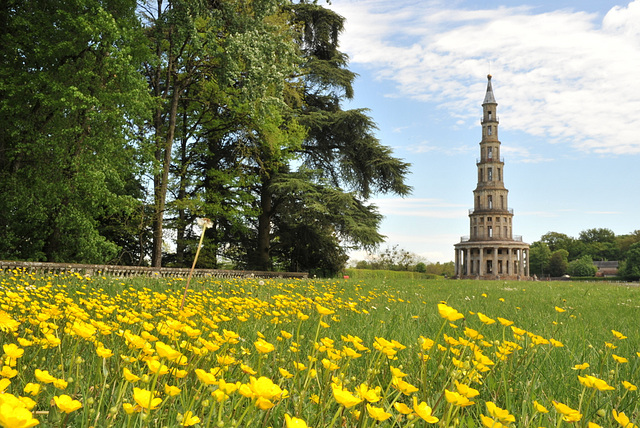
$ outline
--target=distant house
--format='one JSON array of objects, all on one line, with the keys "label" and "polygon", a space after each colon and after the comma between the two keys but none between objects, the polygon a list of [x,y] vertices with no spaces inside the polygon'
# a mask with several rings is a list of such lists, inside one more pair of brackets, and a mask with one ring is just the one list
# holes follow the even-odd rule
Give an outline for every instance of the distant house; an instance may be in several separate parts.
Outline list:
[{"label": "distant house", "polygon": [[619,261],[594,261],[593,264],[599,269],[596,273],[596,277],[614,277],[618,275],[618,267]]}]

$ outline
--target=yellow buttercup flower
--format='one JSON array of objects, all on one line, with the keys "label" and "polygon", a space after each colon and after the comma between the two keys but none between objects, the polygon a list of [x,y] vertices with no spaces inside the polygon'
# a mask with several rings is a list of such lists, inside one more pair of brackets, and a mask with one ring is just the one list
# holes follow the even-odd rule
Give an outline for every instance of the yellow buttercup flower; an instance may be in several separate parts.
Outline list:
[{"label": "yellow buttercup flower", "polygon": [[17,376],[18,372],[15,368],[14,370],[11,366],[4,365],[0,371],[0,376],[6,378],[12,378],[16,376]]},{"label": "yellow buttercup flower", "polygon": [[223,391],[224,390],[218,389],[214,390],[211,394],[213,398],[214,397],[215,400],[220,403],[226,401],[229,397],[230,396]]},{"label": "yellow buttercup flower", "polygon": [[549,338],[549,342],[555,347],[564,347],[564,344],[561,342],[555,339],[551,338]]},{"label": "yellow buttercup flower", "polygon": [[612,333],[616,339],[621,340],[628,338],[620,332],[615,330],[611,330]]},{"label": "yellow buttercup flower", "polygon": [[478,311],[477,315],[480,321],[486,325],[490,325],[496,322],[494,320],[479,312]]},{"label": "yellow buttercup flower", "polygon": [[390,418],[392,415],[391,413],[387,413],[383,408],[371,406],[368,402],[366,405],[367,412],[371,418],[377,421],[384,421]]},{"label": "yellow buttercup flower", "polygon": [[165,384],[165,388],[164,389],[166,394],[170,396],[174,396],[178,395],[181,391],[181,389],[175,386],[172,386],[168,384]]},{"label": "yellow buttercup flower", "polygon": [[393,366],[390,366],[390,370],[393,377],[400,379],[407,376],[408,375],[400,370],[400,369]]},{"label": "yellow buttercup flower", "polygon": [[472,398],[478,395],[479,395],[479,391],[473,388],[468,385],[459,383],[458,381],[455,381],[456,388],[458,392],[468,398]]},{"label": "yellow buttercup flower", "polygon": [[394,408],[400,413],[406,415],[410,414],[414,411],[412,409],[405,404],[400,402],[396,402],[395,404],[394,402]]},{"label": "yellow buttercup flower", "polygon": [[169,369],[168,367],[157,360],[147,360],[147,365],[150,371],[155,374],[162,375],[168,373]]},{"label": "yellow buttercup flower", "polygon": [[0,426],[14,428],[29,428],[38,425],[39,421],[33,417],[31,412],[25,407],[25,404],[16,397],[8,393],[0,394]]},{"label": "yellow buttercup flower", "polygon": [[238,361],[233,356],[229,355],[216,355],[216,360],[220,365],[225,366],[229,366],[234,364]]},{"label": "yellow buttercup flower", "polygon": [[540,413],[547,413],[549,412],[547,408],[540,404],[536,401],[533,402],[535,410]]},{"label": "yellow buttercup flower", "polygon": [[275,404],[270,400],[261,396],[258,396],[256,400],[255,405],[262,410],[267,410],[273,407],[274,407]]},{"label": "yellow buttercup flower", "polygon": [[166,358],[171,361],[174,361],[182,356],[181,352],[164,343],[158,340],[155,344],[156,350],[158,354],[161,358]]},{"label": "yellow buttercup flower", "polygon": [[628,359],[617,355],[616,354],[612,354],[612,358],[617,362],[622,364],[623,363],[628,363]]},{"label": "yellow buttercup flower", "polygon": [[509,326],[513,325],[513,321],[508,320],[500,317],[497,317],[498,321],[504,326]]},{"label": "yellow buttercup flower", "polygon": [[553,400],[553,404],[557,412],[563,415],[562,419],[567,422],[577,422],[582,418],[582,414],[579,413],[578,410],[573,409],[562,403]]},{"label": "yellow buttercup flower", "polygon": [[36,383],[27,383],[24,388],[24,392],[33,396],[35,396],[39,394],[41,389],[41,385]]},{"label": "yellow buttercup flower", "polygon": [[638,389],[635,385],[627,381],[622,381],[624,388],[630,391],[634,391]]},{"label": "yellow buttercup flower", "polygon": [[316,304],[316,309],[318,313],[324,316],[325,315],[330,315],[335,313],[336,312],[332,310],[320,305],[321,304]]},{"label": "yellow buttercup flower", "polygon": [[432,415],[432,408],[427,405],[427,403],[423,402],[418,403],[417,399],[414,395],[413,400],[413,410],[417,415],[428,423],[433,424],[438,422],[440,419]]},{"label": "yellow buttercup flower", "polygon": [[350,408],[362,402],[364,400],[357,397],[352,394],[347,390],[332,385],[333,394],[336,401],[341,404],[347,408]]},{"label": "yellow buttercup flower", "polygon": [[251,389],[256,396],[262,397],[270,400],[275,398],[279,398],[283,395],[284,391],[276,384],[268,378],[263,376],[257,379],[251,375],[250,380],[250,385]]},{"label": "yellow buttercup flower", "polygon": [[4,344],[3,347],[4,352],[6,356],[12,359],[18,359],[22,357],[24,353],[24,349],[20,348],[15,344],[11,343],[12,344]]},{"label": "yellow buttercup flower", "polygon": [[475,404],[475,402],[471,401],[466,397],[456,392],[445,389],[445,397],[446,401],[457,406],[464,407],[469,406]]},{"label": "yellow buttercup flower", "polygon": [[53,399],[56,405],[59,409],[65,413],[70,413],[82,407],[82,404],[77,400],[73,400],[70,396],[66,395],[62,395],[60,396],[54,396]]},{"label": "yellow buttercup flower", "polygon": [[68,382],[66,380],[62,379],[55,379],[52,383],[56,389],[64,389],[68,386]]},{"label": "yellow buttercup flower", "polygon": [[102,347],[104,346],[100,346],[96,348],[96,352],[99,357],[104,358],[108,358],[112,356],[113,356],[113,354],[112,350]]},{"label": "yellow buttercup flower", "polygon": [[328,359],[325,358],[321,361],[324,368],[330,371],[334,371],[340,368],[339,366]]},{"label": "yellow buttercup flower", "polygon": [[283,368],[278,368],[280,375],[287,379],[294,377],[294,375],[287,370]]},{"label": "yellow buttercup flower", "polygon": [[138,405],[144,409],[150,410],[155,409],[162,403],[162,399],[153,395],[149,390],[134,387],[133,392],[135,401]]},{"label": "yellow buttercup flower", "polygon": [[275,350],[275,346],[261,338],[259,338],[254,344],[259,353],[265,354],[271,352]]},{"label": "yellow buttercup flower", "polygon": [[508,426],[503,424],[502,423],[491,418],[481,413],[480,417],[483,425],[488,428],[508,428]]},{"label": "yellow buttercup flower", "polygon": [[464,315],[459,312],[455,309],[443,303],[438,303],[438,310],[441,317],[451,322],[464,318]]},{"label": "yellow buttercup flower", "polygon": [[208,385],[215,384],[216,382],[216,378],[214,374],[210,372],[207,372],[202,369],[196,369],[195,372],[197,377],[204,383]]},{"label": "yellow buttercup flower", "polygon": [[381,390],[380,386],[373,388],[369,388],[366,384],[362,383],[360,386],[356,387],[355,391],[358,396],[363,399],[370,403],[374,403],[380,401],[382,397],[380,396]]},{"label": "yellow buttercup flower", "polygon": [[289,414],[285,414],[285,420],[286,428],[309,428],[304,420],[299,418],[290,416]]},{"label": "yellow buttercup flower", "polygon": [[582,364],[578,364],[576,365],[571,369],[576,370],[583,370],[590,367],[590,364],[588,363],[584,363]]},{"label": "yellow buttercup flower", "polygon": [[615,420],[624,428],[638,428],[638,426],[630,422],[630,420],[628,416],[627,417],[623,411],[619,413],[615,410],[613,410],[612,413]]},{"label": "yellow buttercup flower", "polygon": [[401,379],[397,378],[393,377],[395,378],[392,378],[392,386],[396,389],[400,391],[404,394],[408,396],[414,392],[417,392],[419,389],[413,385]]},{"label": "yellow buttercup flower", "polygon": [[127,367],[123,368],[123,375],[126,381],[129,382],[134,383],[140,380],[141,378],[138,376],[133,374]]},{"label": "yellow buttercup flower", "polygon": [[90,324],[85,323],[81,321],[75,321],[72,326],[71,329],[75,334],[86,339],[91,337],[98,331],[95,327]]},{"label": "yellow buttercup flower", "polygon": [[281,332],[280,332],[283,338],[288,339],[290,339],[293,335],[287,331],[281,330]]},{"label": "yellow buttercup flower", "polygon": [[180,426],[191,426],[196,424],[200,422],[201,421],[199,417],[194,415],[192,411],[188,411],[183,415],[178,415],[182,417],[179,420]]},{"label": "yellow buttercup flower", "polygon": [[29,397],[19,397],[19,399],[24,405],[28,410],[32,410],[35,406],[37,404],[36,401],[35,401]]},{"label": "yellow buttercup flower", "polygon": [[257,372],[247,365],[245,364],[241,364],[240,367],[243,372],[248,374],[253,375],[257,374]]},{"label": "yellow buttercup flower", "polygon": [[346,356],[350,358],[357,358],[363,355],[357,352],[353,349],[349,347],[345,346],[343,348],[343,352],[345,355]]},{"label": "yellow buttercup flower", "polygon": [[127,415],[130,415],[137,412],[141,412],[142,411],[142,407],[138,406],[134,406],[133,404],[129,403],[122,403],[122,408]]},{"label": "yellow buttercup flower", "polygon": [[578,378],[581,384],[587,387],[596,389],[600,391],[615,390],[613,386],[608,385],[605,381],[589,375],[585,375],[584,377],[578,376]]},{"label": "yellow buttercup flower", "polygon": [[508,410],[499,408],[493,402],[489,401],[485,403],[487,410],[492,417],[500,420],[500,422],[510,423],[511,422],[515,422],[515,416],[511,415]]}]

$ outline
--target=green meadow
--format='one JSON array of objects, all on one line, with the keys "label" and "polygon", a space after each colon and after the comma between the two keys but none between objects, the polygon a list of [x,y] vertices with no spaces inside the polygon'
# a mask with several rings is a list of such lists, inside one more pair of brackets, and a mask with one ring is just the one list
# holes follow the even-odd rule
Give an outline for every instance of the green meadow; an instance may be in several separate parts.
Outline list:
[{"label": "green meadow", "polygon": [[179,279],[84,277],[77,274],[45,275],[8,271],[0,273],[0,329],[4,354],[0,385],[0,426],[147,427],[193,426],[200,427],[495,427],[632,427],[639,422],[638,394],[640,361],[639,287],[606,283],[472,281],[391,277],[361,279],[307,280],[193,280],[183,302],[186,281]]}]

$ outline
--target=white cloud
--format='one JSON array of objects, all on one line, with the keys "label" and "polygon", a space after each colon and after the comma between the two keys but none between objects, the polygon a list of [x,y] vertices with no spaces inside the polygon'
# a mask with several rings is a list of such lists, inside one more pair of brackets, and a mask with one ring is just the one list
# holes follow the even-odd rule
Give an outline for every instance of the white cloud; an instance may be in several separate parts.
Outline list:
[{"label": "white cloud", "polygon": [[640,68],[640,0],[610,10],[602,20],[595,14],[565,10],[537,13],[524,7],[474,10],[459,10],[443,8],[437,3],[373,0],[334,0],[334,9],[347,18],[346,31],[342,38],[342,47],[350,56],[352,61],[371,67],[378,79],[394,81],[399,95],[423,101],[436,101],[455,117],[474,124],[477,119],[477,100],[482,98],[486,83],[484,77],[490,66],[501,119],[509,128],[547,139],[553,143],[569,145],[581,151],[600,154],[640,154],[640,87],[637,83],[637,72]]},{"label": "white cloud", "polygon": [[401,216],[448,219],[463,218],[466,216],[466,205],[456,204],[439,199],[413,198],[381,198],[379,199],[373,199],[369,201],[377,206],[381,214],[387,216],[392,215]]},{"label": "white cloud", "polygon": [[447,146],[435,145],[427,141],[424,141],[419,143],[407,146],[406,149],[410,152],[417,154],[422,153],[437,152],[448,156],[452,156],[456,157],[462,154],[477,153],[477,148],[469,145],[451,146],[452,147]]}]

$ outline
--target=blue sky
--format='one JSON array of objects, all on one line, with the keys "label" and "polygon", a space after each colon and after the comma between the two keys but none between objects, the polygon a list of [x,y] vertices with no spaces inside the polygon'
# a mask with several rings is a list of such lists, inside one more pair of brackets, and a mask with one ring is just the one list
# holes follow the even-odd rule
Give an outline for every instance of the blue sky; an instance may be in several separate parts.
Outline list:
[{"label": "blue sky", "polygon": [[[551,230],[575,237],[588,228],[609,228],[619,235],[640,229],[640,2],[590,1],[504,1],[332,0],[330,7],[346,18],[346,30],[341,38],[341,49],[350,56],[350,69],[358,73],[354,99],[347,108],[366,108],[379,127],[377,137],[412,165],[408,181],[414,190],[408,198],[383,195],[371,200],[385,217],[380,232],[388,237],[382,248],[396,244],[433,262],[452,261],[454,243],[469,232],[468,209],[472,207],[476,176],[475,160],[479,155],[481,105],[489,71],[498,105],[499,137],[505,162],[504,181],[509,193],[509,206],[514,209],[514,232],[530,244]],[[354,251],[351,259],[364,259],[366,254]]]}]

